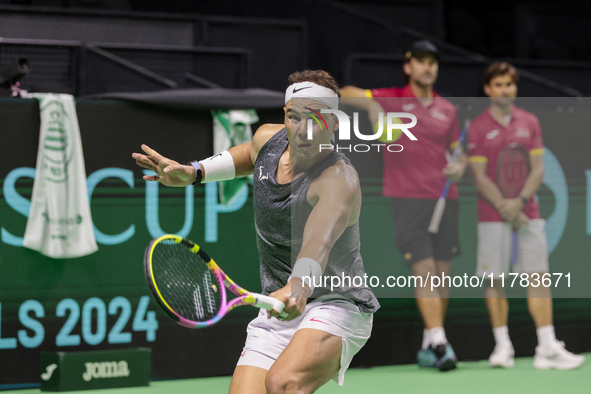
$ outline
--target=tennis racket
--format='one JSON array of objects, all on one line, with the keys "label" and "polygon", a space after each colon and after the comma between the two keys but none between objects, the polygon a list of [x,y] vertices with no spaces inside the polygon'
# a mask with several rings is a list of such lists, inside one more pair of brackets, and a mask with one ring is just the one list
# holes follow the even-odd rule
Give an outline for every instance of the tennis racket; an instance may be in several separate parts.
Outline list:
[{"label": "tennis racket", "polygon": [[[247,291],[232,281],[219,267],[199,246],[192,242],[175,235],[164,235],[148,243],[144,258],[144,271],[148,285],[155,299],[167,314],[180,325],[191,328],[201,328],[208,327],[218,322],[230,311],[238,306],[249,305],[268,310],[274,310],[280,313],[280,319],[287,316],[283,311],[285,304],[275,298]],[[228,303],[226,288],[238,296]]]},{"label": "tennis racket", "polygon": [[[497,183],[501,192],[505,198],[517,198],[519,195],[525,183],[531,169],[528,153],[526,149],[521,145],[517,143],[511,143],[503,148],[499,155],[497,163]],[[518,260],[518,234],[516,229],[513,229],[512,236],[512,251],[511,260],[512,264],[516,264]]]},{"label": "tennis racket", "polygon": [[[428,231],[433,234],[438,233],[439,228],[442,217],[446,206],[446,199],[451,183],[448,179],[445,184],[442,192],[435,206],[432,217],[430,223],[428,227]],[[458,144],[454,150],[452,157],[452,162],[457,161],[463,149],[463,143],[467,133],[467,126],[460,134]]]}]

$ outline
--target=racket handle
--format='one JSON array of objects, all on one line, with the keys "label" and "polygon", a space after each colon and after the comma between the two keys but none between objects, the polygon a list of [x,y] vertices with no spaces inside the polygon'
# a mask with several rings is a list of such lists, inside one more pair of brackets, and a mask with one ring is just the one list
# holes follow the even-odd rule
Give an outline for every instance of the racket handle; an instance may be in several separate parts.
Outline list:
[{"label": "racket handle", "polygon": [[443,213],[446,205],[446,201],[445,197],[440,197],[437,202],[429,225],[428,230],[430,233],[434,234],[438,233],[439,228]]},{"label": "racket handle", "polygon": [[253,292],[252,296],[253,295],[256,301],[254,305],[255,306],[269,311],[274,310],[281,315],[285,306],[283,302],[277,299],[272,297],[259,294],[254,294]]},{"label": "racket handle", "polygon": [[[428,232],[434,234],[438,233],[439,228],[443,213],[445,209],[446,203],[446,199],[451,183],[448,179],[445,184],[441,195],[437,202],[428,228]],[[457,161],[463,149],[463,142],[465,138],[467,133],[466,129],[461,131],[458,142],[458,146],[454,150],[452,158],[452,162]],[[469,123],[466,124],[469,126]]]},{"label": "racket handle", "polygon": [[514,230],[512,232],[512,250],[511,261],[512,265],[513,265],[517,264],[518,260],[518,232]]}]

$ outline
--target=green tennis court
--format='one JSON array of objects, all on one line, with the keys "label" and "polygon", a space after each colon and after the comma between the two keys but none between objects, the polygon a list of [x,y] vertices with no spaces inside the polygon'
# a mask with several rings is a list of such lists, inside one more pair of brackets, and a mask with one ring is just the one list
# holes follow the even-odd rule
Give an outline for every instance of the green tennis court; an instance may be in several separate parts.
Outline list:
[{"label": "green tennis court", "polygon": [[[444,373],[433,370],[421,369],[415,365],[388,366],[365,369],[352,369],[347,372],[344,388],[340,388],[334,382],[330,382],[316,392],[322,394],[347,394],[370,393],[374,394],[399,393],[414,393],[465,394],[469,393],[490,394],[502,393],[506,394],[519,393],[553,394],[561,392],[578,393],[588,392],[591,382],[591,365],[588,360],[580,369],[565,371],[548,370],[550,371],[537,370],[532,365],[533,358],[517,358],[513,369],[489,369],[487,360],[476,362],[460,362],[457,370]],[[152,382],[150,387],[100,390],[92,391],[96,394],[130,394],[147,392],[151,394],[190,393],[227,393],[231,377],[217,377],[195,379],[158,381]],[[31,390],[18,390],[20,394],[39,393],[38,389]],[[591,353],[586,353],[587,359],[591,358]],[[79,391],[86,393],[90,391]]]}]

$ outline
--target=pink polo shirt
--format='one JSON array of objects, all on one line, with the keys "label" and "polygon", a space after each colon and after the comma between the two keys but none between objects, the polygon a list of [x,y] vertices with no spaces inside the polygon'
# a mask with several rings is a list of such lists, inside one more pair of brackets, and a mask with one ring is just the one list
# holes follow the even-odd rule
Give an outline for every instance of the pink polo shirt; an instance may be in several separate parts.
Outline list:
[{"label": "pink polo shirt", "polygon": [[[468,151],[471,163],[478,162],[487,164],[487,176],[497,187],[497,160],[503,148],[512,143],[518,143],[526,148],[531,156],[543,154],[543,145],[540,125],[536,116],[529,112],[514,106],[509,124],[505,127],[498,123],[491,115],[488,109],[472,121],[468,135]],[[478,222],[503,222],[504,220],[492,205],[479,194],[478,201]],[[531,219],[540,218],[539,206],[536,198],[531,198],[522,211]]]},{"label": "pink polo shirt", "polygon": [[[409,85],[402,88],[384,88],[367,90],[367,95],[374,98],[383,108],[387,112],[406,112],[417,116],[417,124],[410,130],[416,137],[418,141],[411,141],[404,135],[396,143],[403,145],[403,151],[398,153],[390,152],[385,149],[383,155],[384,164],[383,187],[383,195],[388,197],[430,199],[439,199],[447,178],[442,171],[447,166],[447,161],[445,151],[456,145],[459,135],[459,130],[456,110],[453,104],[441,97],[434,90],[432,103],[425,107],[415,97]],[[452,199],[458,199],[458,189],[453,183],[449,190],[447,198]]]}]

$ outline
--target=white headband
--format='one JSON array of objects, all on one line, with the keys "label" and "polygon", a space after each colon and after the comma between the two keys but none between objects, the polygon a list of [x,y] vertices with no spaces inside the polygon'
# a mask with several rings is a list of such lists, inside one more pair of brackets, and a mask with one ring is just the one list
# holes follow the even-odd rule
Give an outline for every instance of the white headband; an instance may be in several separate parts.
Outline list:
[{"label": "white headband", "polygon": [[326,105],[332,109],[338,109],[338,95],[333,90],[319,85],[312,82],[307,81],[292,84],[286,89],[285,104],[293,98],[305,98],[318,101]]}]

